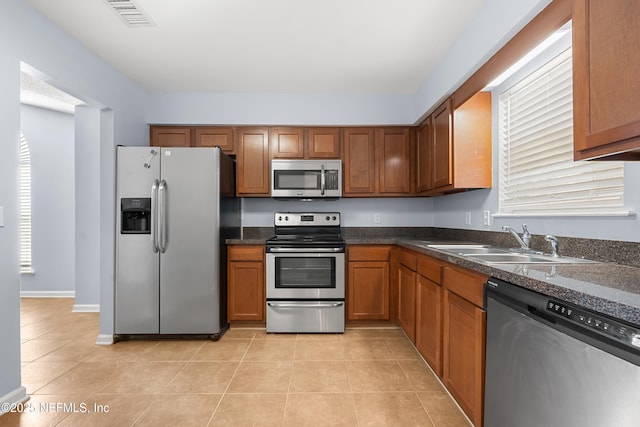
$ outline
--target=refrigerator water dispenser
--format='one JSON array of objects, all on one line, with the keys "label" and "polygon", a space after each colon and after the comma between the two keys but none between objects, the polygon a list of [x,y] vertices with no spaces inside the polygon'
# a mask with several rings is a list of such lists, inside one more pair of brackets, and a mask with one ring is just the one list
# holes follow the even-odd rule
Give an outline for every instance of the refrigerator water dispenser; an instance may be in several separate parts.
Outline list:
[{"label": "refrigerator water dispenser", "polygon": [[151,220],[151,198],[121,198],[121,234],[150,234]]}]

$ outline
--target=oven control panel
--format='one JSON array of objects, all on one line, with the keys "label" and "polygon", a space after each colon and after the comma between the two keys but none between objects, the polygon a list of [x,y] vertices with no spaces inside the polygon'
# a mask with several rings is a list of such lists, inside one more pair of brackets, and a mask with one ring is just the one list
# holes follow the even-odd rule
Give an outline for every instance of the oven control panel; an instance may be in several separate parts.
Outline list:
[{"label": "oven control panel", "polygon": [[311,213],[289,212],[277,212],[275,215],[274,222],[275,226],[340,226],[340,213],[336,212],[319,212]]}]

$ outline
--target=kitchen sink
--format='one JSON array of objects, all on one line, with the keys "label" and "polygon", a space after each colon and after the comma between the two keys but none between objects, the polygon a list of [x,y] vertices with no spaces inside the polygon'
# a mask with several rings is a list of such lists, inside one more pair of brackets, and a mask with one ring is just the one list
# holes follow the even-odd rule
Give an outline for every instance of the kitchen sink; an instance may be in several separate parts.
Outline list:
[{"label": "kitchen sink", "polygon": [[432,244],[418,244],[418,246],[434,249],[460,256],[479,262],[487,264],[577,264],[597,263],[595,261],[570,257],[554,257],[541,253],[519,251],[516,249],[508,249],[482,244],[457,244],[453,243],[449,244],[434,243]]},{"label": "kitchen sink", "polygon": [[554,257],[547,255],[541,254],[511,253],[502,251],[495,253],[467,253],[462,255],[468,258],[489,264],[500,263],[536,264],[571,264],[594,263],[595,261],[569,257]]},{"label": "kitchen sink", "polygon": [[471,250],[489,250],[493,249],[488,245],[476,244],[428,244],[425,246],[435,249],[456,251],[457,250],[462,250],[466,251]]}]

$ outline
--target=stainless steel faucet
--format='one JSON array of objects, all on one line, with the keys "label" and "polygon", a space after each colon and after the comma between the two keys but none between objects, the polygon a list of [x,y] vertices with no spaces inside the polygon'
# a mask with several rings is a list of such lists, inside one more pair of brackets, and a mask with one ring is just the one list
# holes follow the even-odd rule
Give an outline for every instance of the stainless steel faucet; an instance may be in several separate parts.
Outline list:
[{"label": "stainless steel faucet", "polygon": [[513,228],[509,226],[503,225],[502,230],[510,232],[513,236],[518,242],[520,246],[523,250],[530,250],[531,235],[528,231],[526,224],[523,224],[522,229],[523,227],[523,232],[519,233]]},{"label": "stainless steel faucet", "polygon": [[558,238],[552,235],[545,235],[545,240],[550,243],[551,249],[551,256],[555,258],[559,258],[560,256],[558,252],[559,243]]}]

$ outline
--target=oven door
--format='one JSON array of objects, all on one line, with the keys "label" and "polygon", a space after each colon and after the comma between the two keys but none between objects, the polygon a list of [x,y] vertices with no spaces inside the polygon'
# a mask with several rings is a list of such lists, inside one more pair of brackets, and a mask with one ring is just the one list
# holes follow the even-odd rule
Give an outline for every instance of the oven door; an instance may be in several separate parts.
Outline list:
[{"label": "oven door", "polygon": [[331,250],[344,250],[340,248],[271,248],[266,255],[266,267],[267,299],[316,299],[345,299],[345,252],[335,253]]}]

